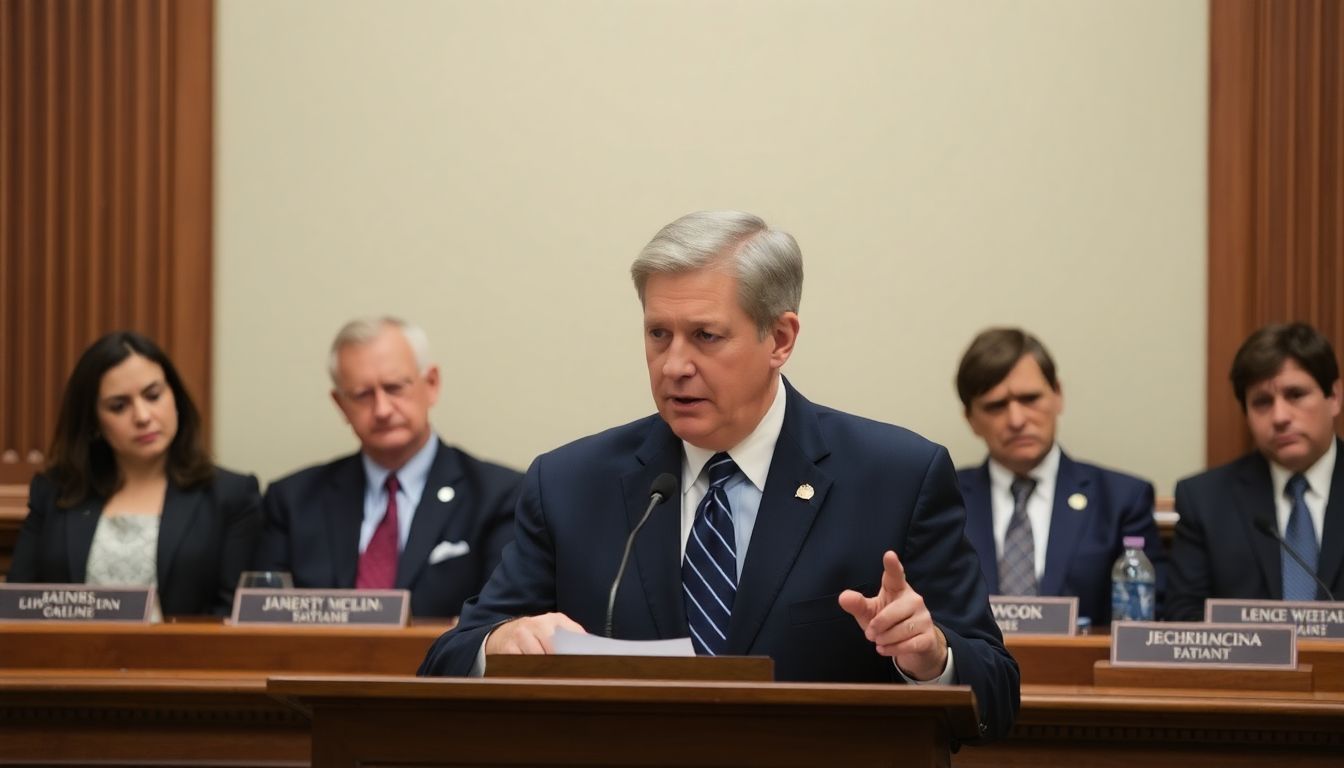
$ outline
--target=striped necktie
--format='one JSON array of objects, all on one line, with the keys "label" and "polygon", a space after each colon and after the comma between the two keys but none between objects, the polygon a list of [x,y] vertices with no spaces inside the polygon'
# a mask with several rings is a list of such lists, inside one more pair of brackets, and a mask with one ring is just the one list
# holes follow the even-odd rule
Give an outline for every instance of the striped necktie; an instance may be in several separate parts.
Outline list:
[{"label": "striped necktie", "polygon": [[1038,594],[1038,588],[1035,563],[1035,545],[1031,523],[1027,513],[1027,502],[1037,482],[1029,477],[1016,477],[1011,484],[1011,490],[1014,500],[1014,508],[1005,537],[1002,555],[998,562],[1000,594],[1014,596],[1033,596]]},{"label": "striped necktie", "polygon": [[724,651],[737,584],[737,575],[734,530],[730,507],[725,487],[730,478],[739,470],[727,453],[717,453],[708,461],[709,489],[699,505],[687,544],[682,573],[686,615],[696,653],[702,655],[718,655]]}]

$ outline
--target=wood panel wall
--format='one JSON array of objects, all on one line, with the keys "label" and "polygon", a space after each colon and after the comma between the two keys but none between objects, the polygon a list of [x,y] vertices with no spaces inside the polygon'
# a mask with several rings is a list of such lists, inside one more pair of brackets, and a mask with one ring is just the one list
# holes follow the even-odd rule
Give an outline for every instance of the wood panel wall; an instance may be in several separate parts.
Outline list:
[{"label": "wood panel wall", "polygon": [[81,351],[93,340],[109,330],[128,328],[146,333],[162,345],[180,369],[203,414],[210,414],[213,60],[213,0],[0,0],[0,483],[22,483],[41,466],[53,430],[64,381]]},{"label": "wood panel wall", "polygon": [[1225,462],[1251,449],[1242,411],[1233,395],[1227,375],[1236,349],[1253,330],[1267,323],[1300,320],[1313,324],[1330,338],[1338,354],[1344,351],[1344,48],[1344,0],[1210,0],[1210,62],[1207,458],[1210,465]]}]

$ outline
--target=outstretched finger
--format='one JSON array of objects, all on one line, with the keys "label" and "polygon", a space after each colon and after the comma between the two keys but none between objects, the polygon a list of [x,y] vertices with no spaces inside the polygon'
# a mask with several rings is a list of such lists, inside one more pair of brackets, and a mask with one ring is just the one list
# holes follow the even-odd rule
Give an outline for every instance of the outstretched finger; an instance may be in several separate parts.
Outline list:
[{"label": "outstretched finger", "polygon": [[881,588],[889,600],[893,599],[907,588],[907,583],[904,568],[899,558],[894,551],[888,550],[883,557],[883,572]]}]

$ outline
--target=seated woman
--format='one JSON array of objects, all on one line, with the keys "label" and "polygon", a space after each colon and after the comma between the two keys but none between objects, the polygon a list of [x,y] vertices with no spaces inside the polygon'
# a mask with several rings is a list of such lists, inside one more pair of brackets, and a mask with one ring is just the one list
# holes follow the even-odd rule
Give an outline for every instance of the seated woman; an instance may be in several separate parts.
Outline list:
[{"label": "seated woman", "polygon": [[163,614],[228,614],[236,584],[251,555],[260,528],[259,489],[256,477],[236,474],[213,466],[203,447],[200,416],[170,360],[151,340],[134,332],[113,332],[99,339],[81,355],[66,387],[46,471],[31,481],[28,515],[18,537],[8,581],[155,586]]}]

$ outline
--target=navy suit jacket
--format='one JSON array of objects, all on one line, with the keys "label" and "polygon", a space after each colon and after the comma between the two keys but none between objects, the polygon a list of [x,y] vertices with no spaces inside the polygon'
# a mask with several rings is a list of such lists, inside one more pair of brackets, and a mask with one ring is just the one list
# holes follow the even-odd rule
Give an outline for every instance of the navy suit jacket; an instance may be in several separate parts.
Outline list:
[{"label": "navy suit jacket", "polygon": [[[164,615],[227,614],[231,609],[236,584],[252,553],[260,525],[259,507],[260,497],[257,479],[216,468],[212,482],[185,490],[169,482],[160,519],[156,553],[157,587],[161,609]],[[12,583],[84,583],[88,556],[105,500],[91,498],[69,509],[56,506],[57,490],[47,475],[37,475],[30,485],[28,514],[19,535],[8,580]]]},{"label": "navy suit jacket", "polygon": [[[1153,563],[1157,576],[1159,606],[1165,589],[1166,557],[1153,516],[1154,490],[1151,483],[1126,474],[1075,461],[1061,452],[1057,471],[1044,570],[1039,583],[1039,595],[1079,597],[1079,617],[1089,617],[1096,627],[1111,623],[1111,567],[1123,551],[1124,536],[1143,536],[1146,555]],[[993,531],[989,461],[975,467],[957,471],[967,510],[967,536],[976,550],[991,595],[999,592],[997,552]],[[1074,510],[1067,502],[1072,495],[1081,494],[1088,502],[1082,510]]]},{"label": "navy suit jacket", "polygon": [[[1172,620],[1203,620],[1205,598],[1282,599],[1281,544],[1255,527],[1258,519],[1278,530],[1272,481],[1267,460],[1257,452],[1177,482],[1174,499],[1179,517],[1173,543],[1169,593],[1164,616]],[[1326,512],[1316,573],[1339,599],[1344,595],[1344,445],[1336,438],[1337,455]],[[1326,596],[1318,591],[1318,599]]]},{"label": "navy suit jacket", "polygon": [[[522,475],[514,470],[480,460],[440,442],[403,551],[399,555],[395,587],[411,591],[411,613],[416,616],[456,617],[465,599],[477,593],[498,562],[502,548],[512,537],[512,516]],[[263,500],[264,526],[254,561],[256,569],[290,571],[298,588],[354,588],[358,562],[360,531],[363,520],[366,476],[359,453],[322,465],[308,468],[271,483]],[[431,552],[442,542],[466,542],[469,551],[430,565]],[[451,500],[440,501],[438,490],[445,487],[454,489]]]},{"label": "navy suit jacket", "polygon": [[[975,689],[984,736],[1004,735],[1013,721],[1019,702],[1019,674],[988,608],[987,594],[973,550],[963,536],[964,514],[947,451],[909,431],[815,406],[787,385],[787,408],[739,582],[727,638],[728,654],[771,656],[778,679],[807,681],[901,682],[891,659],[877,654],[854,619],[839,607],[838,594],[849,587],[874,595],[881,580],[883,552],[891,548],[901,557],[910,585],[922,595],[954,654],[957,680]],[[509,618],[560,610],[593,633],[603,632],[608,595],[628,534],[647,507],[652,480],[662,473],[682,476],[683,444],[657,415],[574,442],[536,459],[527,474],[516,514],[516,538],[481,594],[466,604],[457,629],[439,638],[419,671],[421,675],[467,675],[488,631]],[[681,579],[679,494],[658,507],[639,534],[615,604],[614,636],[634,640],[688,637]],[[804,483],[814,490],[810,499],[796,493]]]}]

